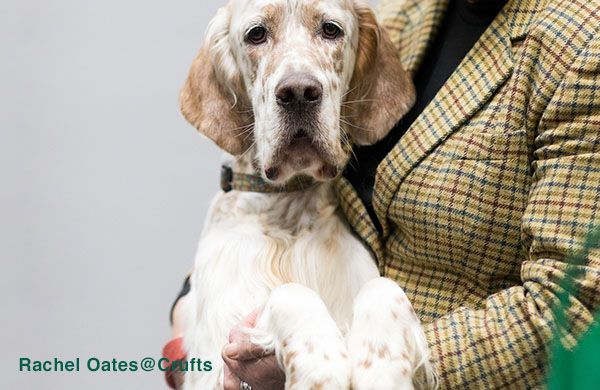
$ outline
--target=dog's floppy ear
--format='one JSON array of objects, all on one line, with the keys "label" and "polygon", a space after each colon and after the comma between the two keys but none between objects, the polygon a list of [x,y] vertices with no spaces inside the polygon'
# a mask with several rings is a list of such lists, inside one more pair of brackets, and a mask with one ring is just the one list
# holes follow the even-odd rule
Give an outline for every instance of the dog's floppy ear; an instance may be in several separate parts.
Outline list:
[{"label": "dog's floppy ear", "polygon": [[384,29],[379,25],[373,12],[367,5],[358,0],[355,7],[359,22],[359,40],[355,66],[343,113],[347,121],[351,123],[346,129],[356,144],[363,145],[372,145],[384,137],[396,123],[414,104],[415,96],[414,87],[409,75],[403,68],[399,58],[398,52]]},{"label": "dog's floppy ear", "polygon": [[214,142],[221,148],[230,154],[237,155],[244,153],[252,143],[252,134],[250,130],[252,120],[247,108],[247,98],[242,86],[242,82],[234,59],[231,53],[228,40],[230,13],[228,7],[223,7],[218,12],[214,19],[210,22],[204,44],[193,63],[187,79],[179,95],[181,112],[188,122],[194,126],[203,134]]}]

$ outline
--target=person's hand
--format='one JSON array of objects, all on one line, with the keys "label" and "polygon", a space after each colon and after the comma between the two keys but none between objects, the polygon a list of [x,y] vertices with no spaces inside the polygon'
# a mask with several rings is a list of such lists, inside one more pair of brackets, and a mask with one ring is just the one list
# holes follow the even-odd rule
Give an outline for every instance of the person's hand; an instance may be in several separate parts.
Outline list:
[{"label": "person's hand", "polygon": [[244,327],[253,327],[260,309],[256,309],[231,330],[229,337],[229,343],[222,349],[222,357],[225,363],[224,370],[224,390],[240,390],[240,380],[248,383],[255,390],[284,390],[285,376],[283,372],[280,368],[274,354],[264,351],[262,348],[251,343],[248,336],[240,330]]}]

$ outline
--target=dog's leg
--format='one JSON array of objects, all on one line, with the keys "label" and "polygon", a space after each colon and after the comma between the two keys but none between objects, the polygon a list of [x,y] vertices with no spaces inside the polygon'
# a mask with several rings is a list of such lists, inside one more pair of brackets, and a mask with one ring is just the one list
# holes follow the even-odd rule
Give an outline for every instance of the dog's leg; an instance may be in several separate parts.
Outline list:
[{"label": "dog's leg", "polygon": [[353,367],[352,384],[353,390],[414,390],[413,379],[421,385],[417,388],[429,388],[434,386],[435,379],[429,359],[428,348],[420,322],[402,289],[392,279],[378,278],[365,283],[355,300],[353,322],[347,338],[348,347]]},{"label": "dog's leg", "polygon": [[254,343],[275,352],[280,366],[286,374],[285,390],[346,390],[350,389],[351,367],[348,353],[342,335],[323,302],[316,292],[299,284],[291,283],[276,288],[271,294],[253,329],[247,329]]}]

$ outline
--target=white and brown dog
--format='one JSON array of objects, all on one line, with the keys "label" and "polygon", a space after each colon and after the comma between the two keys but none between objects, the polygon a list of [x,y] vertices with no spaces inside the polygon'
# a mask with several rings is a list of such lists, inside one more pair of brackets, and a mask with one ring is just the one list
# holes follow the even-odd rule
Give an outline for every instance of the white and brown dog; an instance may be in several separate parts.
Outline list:
[{"label": "white and brown dog", "polygon": [[[214,198],[199,246],[187,309],[189,316],[185,345],[189,355],[214,362],[212,372],[188,372],[185,381],[185,390],[222,390],[222,364],[220,353],[233,326],[257,307],[264,306],[254,329],[249,330],[255,342],[274,352],[286,376],[286,390],[387,390],[411,389],[417,369],[422,369],[429,383],[433,379],[426,344],[420,323],[402,290],[394,282],[380,277],[372,255],[354,235],[340,211],[337,197],[331,182],[349,161],[352,143],[369,146],[384,137],[413,104],[414,90],[394,47],[367,4],[358,0],[230,0],[210,23],[204,44],[193,64],[179,100],[186,120],[233,157],[230,167],[236,177],[247,177],[269,192],[241,191],[242,185],[226,188]],[[314,182],[297,191],[290,191],[288,184],[300,177],[310,177]]]}]

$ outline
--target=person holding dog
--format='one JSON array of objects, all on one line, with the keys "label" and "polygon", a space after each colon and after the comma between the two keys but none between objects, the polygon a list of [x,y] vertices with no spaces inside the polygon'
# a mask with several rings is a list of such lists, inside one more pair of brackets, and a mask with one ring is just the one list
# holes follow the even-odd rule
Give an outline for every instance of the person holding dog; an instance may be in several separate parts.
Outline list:
[{"label": "person holding dog", "polygon": [[[543,389],[554,320],[550,310],[561,290],[558,283],[568,268],[564,258],[580,247],[586,234],[600,218],[600,0],[383,0],[377,14],[400,52],[403,64],[415,80],[417,103],[386,138],[373,146],[355,148],[356,157],[336,183],[348,222],[375,254],[381,274],[396,281],[403,288],[423,324],[442,389]],[[252,325],[256,311],[231,332],[230,343],[222,350],[227,369],[225,389],[281,390],[285,379],[273,355],[262,356],[240,332],[240,326]],[[563,333],[563,342],[571,346],[590,325],[595,311],[600,307],[600,254],[593,252],[573,282],[580,292],[570,298],[570,327]],[[181,337],[180,299],[173,310],[174,338]]]}]

